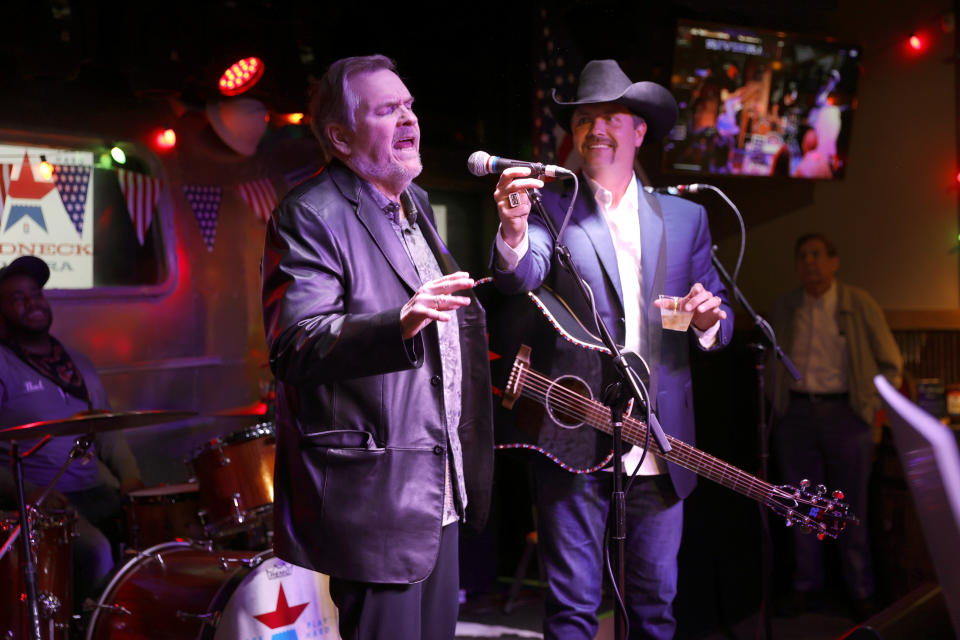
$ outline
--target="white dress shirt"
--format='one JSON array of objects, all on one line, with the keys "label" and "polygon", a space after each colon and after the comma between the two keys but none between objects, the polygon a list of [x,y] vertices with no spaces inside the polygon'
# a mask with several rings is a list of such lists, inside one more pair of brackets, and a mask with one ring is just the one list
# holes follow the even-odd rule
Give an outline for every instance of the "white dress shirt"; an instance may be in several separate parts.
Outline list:
[{"label": "white dress shirt", "polygon": [[847,373],[848,367],[848,353],[846,336],[841,335],[837,321],[837,308],[838,298],[836,280],[819,299],[804,292],[802,302],[796,313],[794,341],[790,353],[802,377],[800,381],[791,381],[791,389],[813,393],[840,393],[848,391]]}]

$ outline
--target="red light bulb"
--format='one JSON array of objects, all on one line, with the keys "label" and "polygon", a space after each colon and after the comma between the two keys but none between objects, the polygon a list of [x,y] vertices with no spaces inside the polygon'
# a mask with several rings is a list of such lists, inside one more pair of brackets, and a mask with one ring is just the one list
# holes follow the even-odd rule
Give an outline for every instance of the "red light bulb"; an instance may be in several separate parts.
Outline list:
[{"label": "red light bulb", "polygon": [[172,129],[169,128],[158,131],[154,140],[156,146],[158,150],[167,151],[175,147],[176,143],[176,132]]}]

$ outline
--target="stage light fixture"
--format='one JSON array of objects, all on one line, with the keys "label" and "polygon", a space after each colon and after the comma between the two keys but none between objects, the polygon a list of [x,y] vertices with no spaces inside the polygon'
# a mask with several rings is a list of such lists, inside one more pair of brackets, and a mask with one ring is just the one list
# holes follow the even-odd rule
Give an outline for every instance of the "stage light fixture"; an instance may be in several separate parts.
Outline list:
[{"label": "stage light fixture", "polygon": [[110,150],[110,155],[114,162],[118,164],[122,165],[126,163],[126,156],[124,151],[118,146],[113,146]]},{"label": "stage light fixture", "polygon": [[226,96],[235,96],[250,90],[260,79],[264,72],[264,62],[258,57],[248,57],[237,61],[225,70],[218,81],[219,91]]},{"label": "stage light fixture", "polygon": [[914,33],[909,36],[908,43],[910,49],[916,52],[920,52],[924,48],[925,44],[925,40],[919,33]]}]

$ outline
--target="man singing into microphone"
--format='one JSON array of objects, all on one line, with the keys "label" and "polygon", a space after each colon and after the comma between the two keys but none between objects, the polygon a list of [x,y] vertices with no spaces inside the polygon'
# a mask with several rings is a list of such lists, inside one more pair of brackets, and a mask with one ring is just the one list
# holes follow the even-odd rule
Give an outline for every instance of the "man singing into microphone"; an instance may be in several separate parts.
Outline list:
[{"label": "man singing into microphone", "polygon": [[410,638],[453,639],[458,609],[458,524],[482,527],[489,507],[493,457],[490,387],[484,313],[471,292],[473,279],[459,270],[437,234],[427,194],[411,182],[421,171],[419,122],[412,109],[413,99],[388,58],[377,55],[342,59],[332,64],[317,86],[311,101],[312,126],[327,160],[324,170],[293,189],[278,206],[268,225],[263,260],[263,311],[271,365],[278,381],[275,528],[275,550],[279,558],[330,575],[331,597],[339,609],[340,635],[344,640]]},{"label": "man singing into microphone", "polygon": [[[704,208],[680,198],[646,194],[634,170],[635,154],[645,139],[660,140],[677,119],[677,105],[667,89],[650,82],[632,83],[614,60],[594,60],[584,66],[575,101],[563,102],[554,95],[552,109],[557,121],[572,132],[575,147],[583,157],[583,189],[563,238],[593,294],[597,309],[619,344],[641,355],[650,366],[650,398],[665,432],[691,444],[695,437],[689,361],[690,343],[706,351],[728,344],[732,334],[733,316],[722,284],[710,261],[711,239]],[[595,638],[603,577],[603,536],[612,481],[611,472],[574,475],[545,458],[533,462],[540,548],[549,586],[544,627],[545,638],[568,640]],[[658,459],[650,451],[627,495],[626,601],[632,638],[672,638],[676,625],[671,606],[676,591],[678,551],[682,529],[682,499],[694,489],[695,475]],[[531,215],[526,189],[544,187],[525,167],[504,170],[494,192],[501,223],[495,242],[495,282],[502,292],[515,294],[547,284],[568,302],[587,327],[592,313],[567,272],[555,263],[552,238],[541,220]],[[557,338],[551,370],[552,375],[577,374],[596,384],[595,355]],[[693,313],[690,332],[666,331],[661,325],[658,295],[680,296],[679,308]],[[539,436],[557,443],[568,437],[581,438],[579,450],[609,449],[609,442],[597,446],[598,432],[582,428],[568,436],[546,419]],[[566,181],[543,192],[544,207],[559,228],[572,196]],[[623,473],[631,474],[642,453],[636,446],[625,455]]]}]

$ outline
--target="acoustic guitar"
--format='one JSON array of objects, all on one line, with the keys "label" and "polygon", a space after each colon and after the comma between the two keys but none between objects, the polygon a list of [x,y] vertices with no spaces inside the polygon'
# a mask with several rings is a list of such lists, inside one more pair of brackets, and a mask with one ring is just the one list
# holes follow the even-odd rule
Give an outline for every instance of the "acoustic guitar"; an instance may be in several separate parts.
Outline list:
[{"label": "acoustic guitar", "polygon": [[[800,526],[803,530],[815,533],[819,539],[834,538],[850,523],[859,523],[843,500],[843,491],[829,492],[823,484],[812,487],[810,481],[802,480],[798,486],[774,485],[667,434],[671,450],[663,453],[650,437],[649,452],[760,503],[784,518],[787,526]],[[518,399],[524,398],[541,407],[558,426],[572,430],[588,427],[612,436],[611,413],[609,407],[592,397],[592,392],[585,382],[575,376],[563,376],[553,379],[540,373],[531,366],[529,345],[520,345],[503,387],[495,389],[495,394],[502,396],[502,406],[512,410]],[[609,355],[609,351],[582,325],[563,300],[546,286],[524,295],[547,322],[563,339],[584,349]],[[582,468],[569,464],[550,451],[531,442],[498,443],[497,449],[524,449],[544,455],[573,474],[594,472],[610,463],[612,452],[595,467]],[[622,438],[626,443],[643,447],[647,440],[647,422],[627,414],[623,419]],[[642,378],[648,377],[646,363],[635,354],[629,354]]]}]

